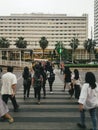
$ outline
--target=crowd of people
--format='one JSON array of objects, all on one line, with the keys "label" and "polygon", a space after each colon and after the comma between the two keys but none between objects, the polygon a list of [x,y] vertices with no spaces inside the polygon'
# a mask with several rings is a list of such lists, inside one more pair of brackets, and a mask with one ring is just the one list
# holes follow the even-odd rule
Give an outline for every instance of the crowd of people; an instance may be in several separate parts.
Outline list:
[{"label": "crowd of people", "polygon": [[[60,69],[60,74],[63,74],[64,78],[64,90],[62,91],[66,92],[66,90],[69,94],[71,99],[74,96],[77,100],[78,105],[79,103],[80,118],[80,122],[78,123],[77,124],[78,127],[84,129],[86,128],[85,119],[85,111],[88,110],[90,114],[93,126],[94,127],[90,130],[97,130],[97,118],[96,109],[98,106],[98,84],[97,84],[95,75],[91,72],[87,72],[85,75],[85,81],[82,85],[82,79],[79,73],[78,69],[74,69],[73,73],[68,66],[62,65],[62,69]],[[38,105],[39,103],[40,105],[42,96],[41,93],[41,88],[43,91],[43,98],[45,99],[47,95],[46,92],[46,82],[47,80],[49,84],[49,88],[51,95],[53,92],[53,84],[55,80],[55,71],[54,67],[52,63],[47,61],[48,62],[36,62],[34,66],[33,65],[32,70],[31,72],[27,66],[26,67],[25,66],[22,74],[23,82],[23,99],[26,100],[26,98],[29,98],[31,85],[34,89],[34,97],[36,100]],[[0,117],[3,119],[7,119],[10,123],[14,122],[14,121],[13,117],[9,114],[9,110],[7,104],[9,99],[12,101],[14,112],[17,112],[19,108],[19,106],[16,100],[15,95],[16,93],[17,79],[15,74],[13,74],[13,67],[9,66],[7,68],[7,72],[4,74],[3,74],[1,79],[2,83],[0,101]]]}]

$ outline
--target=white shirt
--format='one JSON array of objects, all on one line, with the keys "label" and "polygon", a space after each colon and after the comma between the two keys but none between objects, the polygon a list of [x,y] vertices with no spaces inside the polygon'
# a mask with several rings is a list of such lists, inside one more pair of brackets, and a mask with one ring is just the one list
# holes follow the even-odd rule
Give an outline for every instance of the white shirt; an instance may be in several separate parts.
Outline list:
[{"label": "white shirt", "polygon": [[5,73],[2,77],[2,83],[1,94],[4,95],[2,94],[7,94],[11,95],[13,91],[12,86],[13,84],[17,84],[17,80],[16,75],[10,72]]},{"label": "white shirt", "polygon": [[79,85],[81,87],[82,80],[80,75],[79,74],[79,79],[75,80],[77,79],[74,79],[75,75],[73,74],[71,78],[74,85]]},{"label": "white shirt", "polygon": [[98,85],[96,82],[97,87],[95,89],[91,89],[91,86],[90,88],[88,83],[85,83],[82,87],[81,93],[78,101],[79,103],[83,104],[84,108],[84,109],[88,109],[95,108],[97,105],[98,107]]}]

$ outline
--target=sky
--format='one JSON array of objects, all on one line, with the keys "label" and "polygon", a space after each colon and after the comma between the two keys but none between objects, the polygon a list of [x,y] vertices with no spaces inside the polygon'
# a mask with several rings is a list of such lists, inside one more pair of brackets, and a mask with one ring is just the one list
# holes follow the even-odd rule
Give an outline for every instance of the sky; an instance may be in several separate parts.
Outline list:
[{"label": "sky", "polygon": [[85,13],[88,14],[88,21],[89,19],[88,25],[89,29],[88,34],[89,32],[89,37],[91,37],[91,27],[92,29],[92,34],[94,31],[94,4],[94,0],[0,0],[0,16],[7,16],[11,14],[22,13],[20,14],[25,13],[29,14],[32,13],[48,13],[53,14],[51,13],[58,14],[67,14],[69,16],[83,16],[81,15]]}]

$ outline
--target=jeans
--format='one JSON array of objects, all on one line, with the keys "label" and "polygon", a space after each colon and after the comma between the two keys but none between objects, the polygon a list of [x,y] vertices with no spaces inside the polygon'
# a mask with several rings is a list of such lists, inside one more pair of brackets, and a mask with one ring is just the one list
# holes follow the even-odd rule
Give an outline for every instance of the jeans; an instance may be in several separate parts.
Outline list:
[{"label": "jeans", "polygon": [[[97,119],[96,112],[96,108],[92,108],[94,109],[89,109],[89,113],[92,121],[93,126],[93,130],[97,130]],[[82,125],[85,125],[85,110],[84,110],[80,112],[81,122]]]}]

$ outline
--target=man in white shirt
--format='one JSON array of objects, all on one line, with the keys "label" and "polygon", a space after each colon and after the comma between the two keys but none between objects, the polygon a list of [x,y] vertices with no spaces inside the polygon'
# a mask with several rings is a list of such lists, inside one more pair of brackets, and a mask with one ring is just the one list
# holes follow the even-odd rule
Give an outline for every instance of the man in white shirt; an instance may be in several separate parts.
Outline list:
[{"label": "man in white shirt", "polygon": [[14,108],[14,112],[17,112],[19,107],[19,105],[17,104],[15,96],[16,90],[17,79],[15,74],[13,74],[13,67],[9,66],[7,68],[7,73],[3,74],[2,77],[2,84],[1,93],[3,101],[7,104],[9,97],[12,102]]}]

